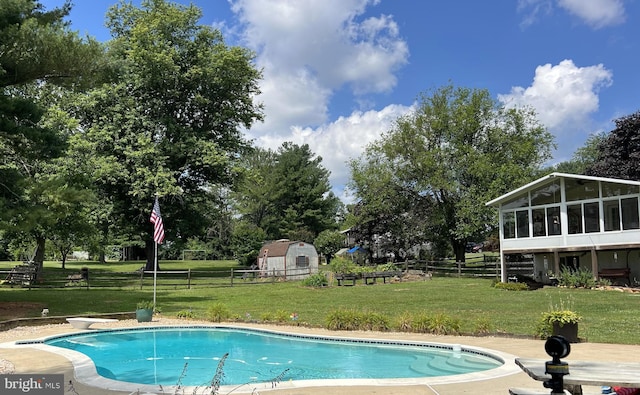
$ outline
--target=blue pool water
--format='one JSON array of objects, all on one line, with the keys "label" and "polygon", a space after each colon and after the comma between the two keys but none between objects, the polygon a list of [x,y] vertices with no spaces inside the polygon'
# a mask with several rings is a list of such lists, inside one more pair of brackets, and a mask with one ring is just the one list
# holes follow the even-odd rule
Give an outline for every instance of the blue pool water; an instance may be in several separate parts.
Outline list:
[{"label": "blue pool water", "polygon": [[248,329],[199,327],[166,328],[99,331],[63,336],[47,340],[45,344],[71,349],[83,353],[93,360],[99,375],[110,379],[142,384],[198,386],[207,385],[215,375],[220,359],[228,353],[223,369],[224,375],[222,385],[237,385],[253,382],[270,382],[277,378],[282,381],[318,379],[387,378],[411,378],[445,376],[483,371],[501,366],[502,361],[484,353],[439,345],[334,339],[278,334]]}]

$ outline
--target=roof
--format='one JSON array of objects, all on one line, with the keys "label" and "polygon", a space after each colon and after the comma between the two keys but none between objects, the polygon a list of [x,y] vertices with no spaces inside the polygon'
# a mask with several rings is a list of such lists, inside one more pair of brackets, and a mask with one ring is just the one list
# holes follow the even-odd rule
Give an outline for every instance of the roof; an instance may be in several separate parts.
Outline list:
[{"label": "roof", "polygon": [[285,239],[284,240],[280,240],[263,245],[260,251],[260,256],[261,258],[264,254],[265,249],[268,249],[268,257],[279,256],[285,256],[290,245],[294,244],[301,243],[301,241],[292,241]]},{"label": "roof", "polygon": [[526,191],[534,189],[552,179],[559,178],[566,178],[587,180],[594,181],[598,181],[615,183],[640,186],[640,182],[637,181],[600,177],[555,172],[538,179],[486,203],[486,206],[498,206],[505,201]]}]

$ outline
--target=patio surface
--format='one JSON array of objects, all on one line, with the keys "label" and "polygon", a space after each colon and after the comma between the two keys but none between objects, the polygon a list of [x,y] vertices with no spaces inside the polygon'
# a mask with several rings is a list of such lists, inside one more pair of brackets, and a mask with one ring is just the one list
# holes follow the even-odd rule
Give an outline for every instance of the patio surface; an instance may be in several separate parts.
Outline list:
[{"label": "patio surface", "polygon": [[[65,374],[65,393],[73,393],[67,388],[70,380],[73,384],[73,389],[80,395],[130,394],[138,391],[133,384],[130,391],[114,391],[88,386],[77,381],[71,362],[64,357],[56,354],[26,346],[16,347],[13,342],[20,340],[38,339],[54,335],[84,331],[72,328],[70,324],[57,324],[32,327],[22,327],[0,332],[0,359],[5,361],[0,367],[12,369],[16,373]],[[484,379],[458,383],[415,385],[341,385],[338,380],[335,385],[299,388],[284,383],[274,389],[258,389],[259,393],[267,393],[275,395],[318,395],[322,394],[345,395],[383,394],[387,395],[458,394],[508,394],[509,387],[519,387],[543,389],[542,384],[531,379],[526,374],[515,369],[515,373],[496,378]],[[459,344],[493,350],[519,357],[540,358],[549,359],[544,350],[544,341],[527,339],[500,337],[437,336],[428,334],[330,331],[322,329],[291,326],[275,326],[252,324],[234,324],[229,325],[267,329],[277,331],[325,336],[352,337],[377,339],[410,340],[438,343]],[[571,353],[566,360],[570,364],[572,359],[579,360],[622,362],[637,362],[640,354],[640,346],[592,343],[572,344]],[[123,327],[139,327],[153,325],[213,324],[209,322],[186,321],[162,318],[154,318],[153,323],[139,323],[134,320],[123,320],[113,323],[99,323],[92,325],[90,330]],[[600,388],[584,387],[585,394],[600,394]],[[251,393],[251,388],[242,391],[237,390],[233,393]],[[507,362],[515,366],[512,360]]]}]

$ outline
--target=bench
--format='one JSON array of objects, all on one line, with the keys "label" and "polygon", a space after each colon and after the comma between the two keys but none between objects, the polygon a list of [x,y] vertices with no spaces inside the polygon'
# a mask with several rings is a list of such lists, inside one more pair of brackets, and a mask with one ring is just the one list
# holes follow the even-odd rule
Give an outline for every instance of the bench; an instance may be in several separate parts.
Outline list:
[{"label": "bench", "polygon": [[630,277],[630,268],[604,268],[599,270],[598,275],[601,278],[611,279],[613,284],[617,279],[626,279],[626,285],[631,284]]},{"label": "bench", "polygon": [[352,281],[351,285],[355,286],[357,278],[355,274],[337,274],[336,273],[335,278],[337,280],[338,286],[343,286],[342,282],[345,281]]},{"label": "bench", "polygon": [[72,326],[73,328],[80,329],[88,329],[92,324],[99,323],[103,323],[116,322],[119,320],[113,319],[94,318],[88,317],[72,317],[66,319]]},{"label": "bench", "polygon": [[[363,278],[365,285],[374,284],[376,283],[376,279],[381,278],[383,279],[383,283],[386,283],[388,278],[389,279],[393,277],[399,276],[401,273],[396,271],[386,271],[384,272],[363,273]],[[369,280],[373,280],[370,284]]]}]

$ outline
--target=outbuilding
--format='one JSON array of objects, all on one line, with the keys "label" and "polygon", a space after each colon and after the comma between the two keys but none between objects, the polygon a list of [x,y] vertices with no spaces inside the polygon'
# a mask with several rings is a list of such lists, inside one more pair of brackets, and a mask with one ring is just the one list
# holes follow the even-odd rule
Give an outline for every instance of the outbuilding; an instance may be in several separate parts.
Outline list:
[{"label": "outbuilding", "polygon": [[296,280],[303,279],[318,272],[319,259],[317,251],[313,245],[302,241],[278,240],[278,241],[266,244],[261,248],[257,263],[259,269],[263,275],[270,276],[280,276],[289,279]]},{"label": "outbuilding", "polygon": [[558,275],[563,268],[570,270],[584,269],[592,272],[595,278],[606,278],[615,283],[633,285],[640,276],[640,182],[627,180],[561,173],[552,173],[486,203],[499,209],[500,253],[503,283],[507,281],[508,263],[504,256],[515,254],[529,254],[534,256],[534,280],[544,283],[549,281],[549,276]]}]

